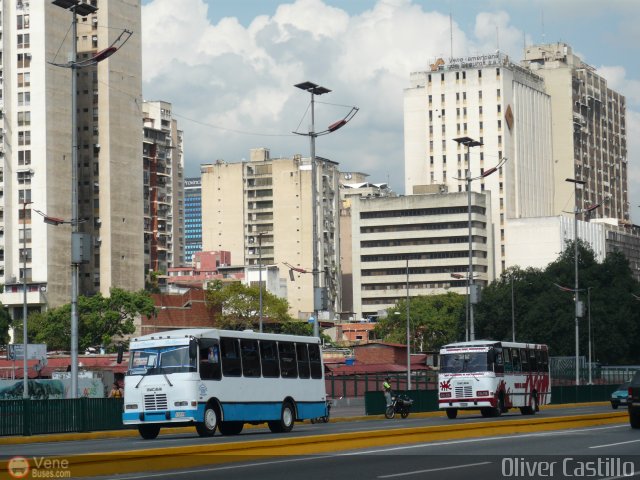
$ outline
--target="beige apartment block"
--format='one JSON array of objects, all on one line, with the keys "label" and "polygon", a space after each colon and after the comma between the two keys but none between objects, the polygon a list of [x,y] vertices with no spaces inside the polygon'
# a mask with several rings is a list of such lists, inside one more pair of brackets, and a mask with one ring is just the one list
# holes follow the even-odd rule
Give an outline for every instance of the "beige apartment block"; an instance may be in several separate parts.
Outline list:
[{"label": "beige apartment block", "polygon": [[[399,197],[363,197],[355,196],[351,198],[353,294],[354,318],[359,319],[375,319],[407,297],[445,293],[451,291],[466,295],[469,266],[469,250],[468,197],[466,192],[452,193],[419,194]],[[491,194],[473,192],[471,196],[472,265],[474,282],[482,286],[493,280],[493,232],[491,200]]]},{"label": "beige apartment block", "polygon": [[[4,159],[0,179],[0,282],[5,285],[2,302],[8,306],[13,317],[22,318],[22,283],[26,276],[29,311],[68,304],[71,296],[71,190],[72,184],[71,69],[49,63],[67,64],[70,58],[72,13],[47,0],[1,2],[0,7],[2,22],[2,117],[0,121],[3,134],[0,148]],[[125,45],[102,63],[77,69],[78,193],[79,231],[92,235],[90,261],[80,266],[79,291],[80,295],[107,294],[111,286],[134,290],[144,287],[142,235],[142,171],[140,3],[134,0],[92,1],[99,11],[84,17],[78,16],[78,61],[88,60],[96,53],[110,46],[125,27],[135,33]],[[44,223],[42,214],[65,222],[56,226]]]},{"label": "beige apartment block", "polygon": [[[415,72],[410,75],[411,84],[404,94],[405,158],[405,190],[408,194],[417,193],[414,189],[417,185],[445,185],[449,192],[462,192],[466,190],[466,171],[470,170],[472,192],[490,192],[492,215],[495,226],[495,270],[498,275],[506,268],[507,225],[510,218],[553,215],[554,205],[554,158],[552,146],[551,102],[542,77],[512,62],[502,52],[488,55],[450,59],[448,63],[438,58],[426,71]],[[469,149],[469,159],[465,147],[453,140],[462,137],[469,137],[484,144]],[[500,164],[505,158],[507,162],[494,173],[484,178],[479,178],[485,172]]]},{"label": "beige apartment block", "polygon": [[[608,87],[606,79],[597,74],[595,68],[587,64],[574,54],[571,47],[564,43],[527,46],[523,64],[533,72],[544,79],[546,91],[551,96],[555,193],[554,214],[558,215],[567,210],[573,211],[575,204],[581,210],[597,204],[603,205],[591,213],[592,218],[616,218],[623,224],[629,224],[628,169],[626,135],[626,101],[624,96]],[[584,187],[577,190],[577,202],[574,198],[574,184],[565,181],[566,177],[586,181]]]},{"label": "beige apartment block", "polygon": [[[280,277],[286,288],[291,314],[297,318],[307,318],[313,313],[313,219],[311,161],[298,155],[288,158],[271,158],[267,148],[251,149],[250,160],[236,163],[220,161],[201,167],[202,189],[202,242],[204,251],[226,250],[231,252],[231,260],[234,265],[276,265],[280,268]],[[338,170],[337,163],[317,157],[316,169],[318,190],[316,206],[319,278],[319,284],[328,290],[328,303],[326,311],[321,312],[320,317],[333,320],[341,308],[341,279],[340,270]],[[299,269],[292,272],[290,277],[290,266]]]}]

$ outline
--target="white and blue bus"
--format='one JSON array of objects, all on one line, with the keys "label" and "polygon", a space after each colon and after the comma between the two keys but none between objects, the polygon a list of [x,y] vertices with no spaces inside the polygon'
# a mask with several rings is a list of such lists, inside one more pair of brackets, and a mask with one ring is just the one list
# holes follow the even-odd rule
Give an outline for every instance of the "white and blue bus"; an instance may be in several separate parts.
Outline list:
[{"label": "white and blue bus", "polygon": [[130,343],[129,367],[125,379],[123,423],[127,425],[137,425],[140,435],[146,439],[156,438],[161,427],[194,425],[199,436],[213,436],[217,428],[222,435],[235,435],[241,432],[245,423],[257,424],[266,422],[272,432],[290,432],[295,421],[327,416],[326,393],[320,343],[318,337],[312,337],[210,329],[184,329],[151,334],[132,339]]}]

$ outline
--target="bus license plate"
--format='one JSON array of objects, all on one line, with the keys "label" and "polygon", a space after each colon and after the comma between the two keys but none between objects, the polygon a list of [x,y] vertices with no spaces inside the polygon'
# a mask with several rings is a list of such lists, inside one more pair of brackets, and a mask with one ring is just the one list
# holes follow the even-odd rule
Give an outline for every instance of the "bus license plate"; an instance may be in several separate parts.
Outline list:
[{"label": "bus license plate", "polygon": [[461,402],[460,405],[460,407],[464,407],[468,406],[468,403],[464,402]]}]

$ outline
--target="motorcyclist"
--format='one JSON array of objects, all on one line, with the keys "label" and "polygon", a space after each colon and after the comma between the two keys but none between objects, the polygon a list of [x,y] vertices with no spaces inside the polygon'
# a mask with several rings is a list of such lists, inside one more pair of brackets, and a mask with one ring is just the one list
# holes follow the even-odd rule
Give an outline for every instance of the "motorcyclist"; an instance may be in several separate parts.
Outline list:
[{"label": "motorcyclist", "polygon": [[393,404],[392,403],[392,392],[391,385],[390,381],[391,381],[390,377],[387,376],[383,384],[383,389],[386,402],[386,406],[388,407]]}]

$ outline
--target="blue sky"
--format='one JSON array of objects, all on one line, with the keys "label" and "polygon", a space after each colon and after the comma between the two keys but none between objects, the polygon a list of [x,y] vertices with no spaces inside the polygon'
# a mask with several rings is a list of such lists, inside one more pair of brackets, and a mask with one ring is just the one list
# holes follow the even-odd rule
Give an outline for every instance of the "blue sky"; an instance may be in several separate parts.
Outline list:
[{"label": "blue sky", "polygon": [[521,60],[523,44],[563,41],[608,80],[610,86],[627,96],[629,166],[632,221],[640,224],[640,68],[637,47],[640,43],[640,1],[632,0],[306,0],[143,0],[143,98],[171,102],[185,139],[185,159],[187,175],[198,176],[200,164],[222,159],[232,163],[248,157],[250,147],[269,147],[273,156],[308,155],[308,139],[291,134],[292,130],[307,130],[309,119],[304,117],[309,98],[291,85],[308,79],[334,90],[316,106],[317,125],[329,125],[346,114],[347,105],[357,105],[361,110],[348,126],[335,133],[318,139],[317,154],[339,162],[342,169],[369,173],[371,182],[389,182],[396,191],[403,193],[403,144],[402,91],[408,86],[409,72],[423,70],[436,56],[449,57],[452,33],[454,57],[495,51],[498,47],[514,60]]}]

